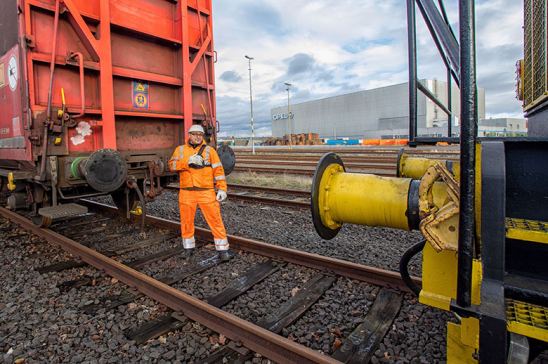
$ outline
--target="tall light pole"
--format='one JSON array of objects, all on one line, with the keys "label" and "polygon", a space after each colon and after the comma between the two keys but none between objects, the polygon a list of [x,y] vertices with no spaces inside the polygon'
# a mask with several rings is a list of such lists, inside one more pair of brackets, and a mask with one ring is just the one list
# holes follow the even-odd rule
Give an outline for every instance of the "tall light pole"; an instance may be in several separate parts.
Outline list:
[{"label": "tall light pole", "polygon": [[292,135],[290,125],[291,127],[290,107],[290,88],[292,85],[291,83],[285,82],[284,83],[285,87],[286,85],[287,97],[287,115],[288,125],[289,142],[289,146],[291,149],[292,141]]},{"label": "tall light pole", "polygon": [[251,134],[252,154],[255,154],[254,135],[254,123],[253,106],[252,85],[252,73],[251,62],[254,58],[247,55],[245,55],[245,57],[248,61],[249,67],[249,77],[250,99],[250,114]]}]

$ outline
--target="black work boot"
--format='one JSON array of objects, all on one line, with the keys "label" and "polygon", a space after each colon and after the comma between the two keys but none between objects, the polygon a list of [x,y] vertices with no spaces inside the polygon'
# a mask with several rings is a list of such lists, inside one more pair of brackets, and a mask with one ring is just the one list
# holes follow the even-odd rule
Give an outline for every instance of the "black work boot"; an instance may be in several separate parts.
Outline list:
[{"label": "black work boot", "polygon": [[224,262],[228,261],[233,258],[234,255],[233,254],[230,250],[226,250],[222,251],[218,251],[218,256],[220,260]]},{"label": "black work boot", "polygon": [[193,257],[195,252],[195,248],[188,248],[183,250],[183,257],[189,259]]}]

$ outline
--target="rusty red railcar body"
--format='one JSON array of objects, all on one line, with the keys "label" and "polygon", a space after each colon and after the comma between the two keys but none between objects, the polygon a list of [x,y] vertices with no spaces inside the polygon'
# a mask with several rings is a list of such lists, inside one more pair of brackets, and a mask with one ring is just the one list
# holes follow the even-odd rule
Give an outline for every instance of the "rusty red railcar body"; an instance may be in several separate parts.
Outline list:
[{"label": "rusty red railcar body", "polygon": [[214,63],[215,57],[212,28],[212,0],[3,0],[0,4],[0,174],[4,186],[9,184],[13,193],[18,192],[20,203],[25,196],[26,204],[52,205],[47,191],[57,191],[60,197],[69,199],[96,193],[114,193],[125,186],[121,180],[152,181],[152,187],[167,175],[164,164],[176,146],[183,143],[191,124],[202,124],[211,143],[215,144],[216,119]]}]

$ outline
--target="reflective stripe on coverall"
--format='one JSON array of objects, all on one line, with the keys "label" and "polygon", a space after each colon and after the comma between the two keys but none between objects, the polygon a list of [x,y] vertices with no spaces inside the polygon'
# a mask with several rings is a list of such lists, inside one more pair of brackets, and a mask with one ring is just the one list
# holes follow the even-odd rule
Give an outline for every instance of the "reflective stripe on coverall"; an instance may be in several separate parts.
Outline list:
[{"label": "reflective stripe on coverall", "polygon": [[227,186],[223,168],[217,153],[213,148],[206,146],[202,154],[205,166],[204,168],[192,168],[187,164],[190,156],[197,154],[204,143],[195,147],[187,144],[176,148],[168,164],[170,170],[179,172],[180,183],[179,202],[181,221],[181,230],[183,245],[186,249],[195,247],[194,226],[195,212],[198,205],[214,236],[216,251],[228,250],[229,246],[226,231],[222,220],[219,203],[216,199],[216,195],[213,186],[226,192]]}]

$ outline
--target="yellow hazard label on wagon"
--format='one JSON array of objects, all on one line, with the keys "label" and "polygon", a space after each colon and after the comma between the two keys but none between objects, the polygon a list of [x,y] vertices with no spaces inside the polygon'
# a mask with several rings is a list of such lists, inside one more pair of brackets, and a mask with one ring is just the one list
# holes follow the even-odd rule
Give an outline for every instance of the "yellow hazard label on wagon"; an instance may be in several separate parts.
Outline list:
[{"label": "yellow hazard label on wagon", "polygon": [[145,92],[147,88],[142,82],[137,82],[135,88],[136,91],[141,92]]},{"label": "yellow hazard label on wagon", "polygon": [[132,100],[134,108],[143,109],[149,109],[149,85],[147,82],[137,81],[133,81],[132,86]]}]

